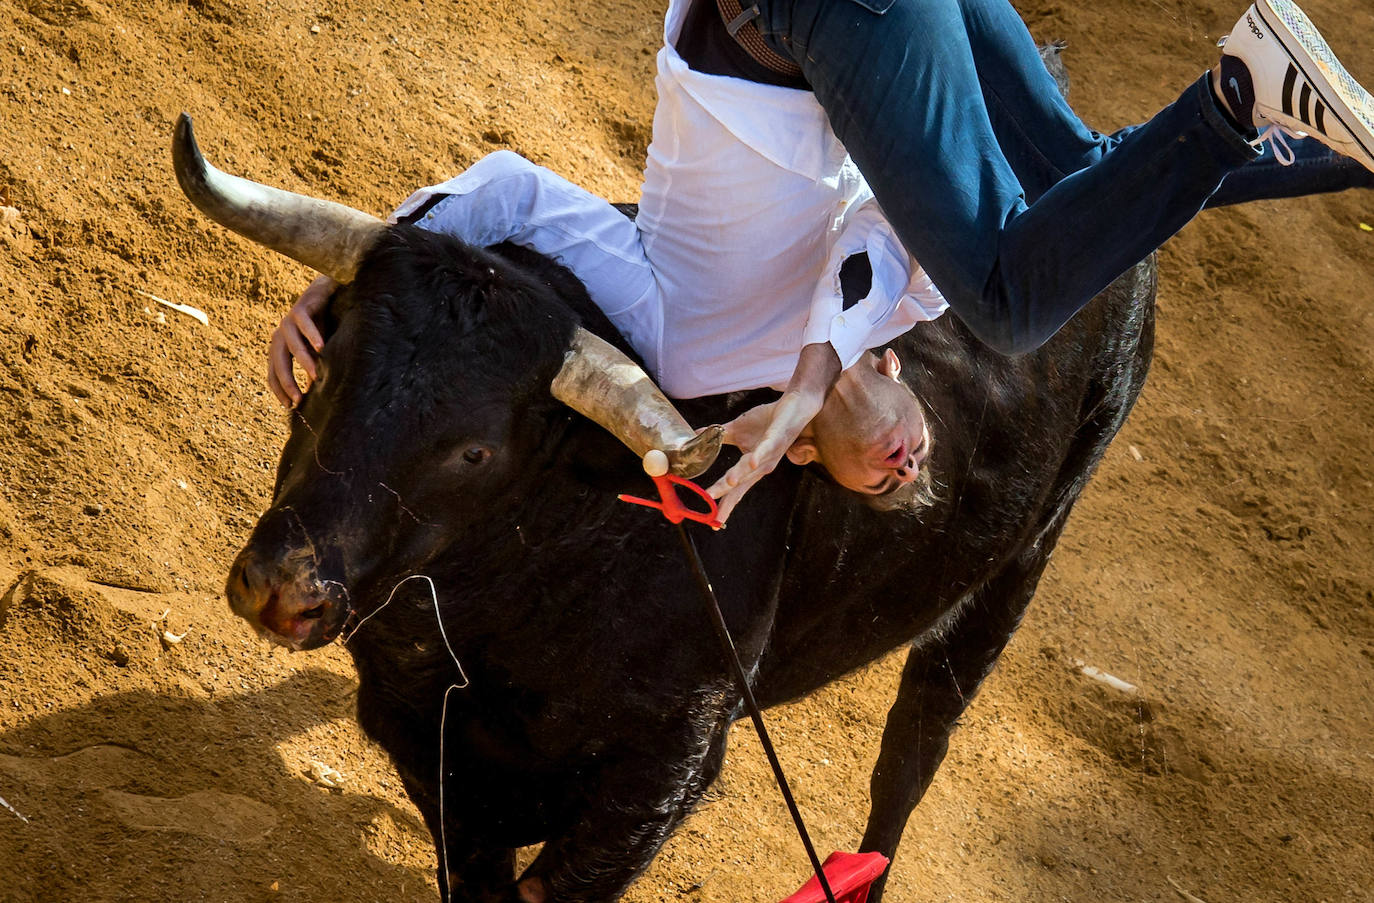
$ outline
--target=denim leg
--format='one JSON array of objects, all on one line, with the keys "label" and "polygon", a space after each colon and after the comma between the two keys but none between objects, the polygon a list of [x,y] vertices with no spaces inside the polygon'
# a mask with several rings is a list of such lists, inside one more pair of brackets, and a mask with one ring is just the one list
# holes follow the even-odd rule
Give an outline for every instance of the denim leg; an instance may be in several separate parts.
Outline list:
[{"label": "denim leg", "polygon": [[[1038,59],[1040,53],[1016,12],[1005,3],[971,2],[963,4],[964,20],[984,100],[998,143],[1031,203],[1063,177],[1095,163],[1135,129],[1134,125],[1107,136],[1084,125],[1068,104],[1043,66],[1031,65],[1032,54]],[[1256,200],[1298,197],[1362,187],[1374,187],[1374,174],[1353,159],[1332,151],[1317,140],[1289,140],[1295,159],[1290,165],[1281,164],[1267,145],[1255,160],[1228,175],[1205,205],[1208,209]]]},{"label": "denim leg", "polygon": [[1317,140],[1309,139],[1289,140],[1295,159],[1291,165],[1281,165],[1270,147],[1265,146],[1258,158],[1226,176],[1217,192],[1208,200],[1207,209],[1256,200],[1297,197],[1356,188],[1374,188],[1374,174],[1357,161],[1331,150]]},{"label": "denim leg", "polygon": [[[1039,50],[1018,14],[1006,2],[964,2],[961,10],[983,96],[997,142],[1031,203],[1063,177],[1095,163],[1138,127],[1130,126],[1108,135],[1095,131],[1081,122],[1046,69],[1031,62],[1040,59]],[[1295,159],[1291,164],[1281,164],[1267,145],[1256,159],[1227,176],[1205,205],[1206,209],[1257,200],[1298,197],[1362,187],[1374,187],[1374,173],[1353,159],[1331,150],[1317,140],[1289,139]]]},{"label": "denim leg", "polygon": [[1015,10],[1005,2],[962,3],[962,15],[985,105],[999,147],[1019,180],[1028,202],[1032,203],[1063,177],[1095,163],[1117,143],[1117,136],[1104,135],[1086,126],[1077,116],[1042,63],[1038,48]]},{"label": "denim leg", "polygon": [[866,177],[907,249],[919,260],[961,319],[985,342],[1007,353],[1032,349],[1046,340],[1113,279],[1155,249],[1195,216],[1228,173],[1254,158],[1254,152],[1217,110],[1205,77],[1148,123],[1125,132],[1113,150],[1061,180],[1031,204],[998,141],[986,103],[967,23],[981,16],[980,42],[1005,41],[1002,54],[980,50],[980,57],[1023,70],[1018,74],[986,72],[988,84],[1017,84],[1027,73],[1044,71],[1023,25],[1005,0],[760,0],[762,31],[798,61],[837,134]]},{"label": "denim leg", "polygon": [[994,347],[1024,351],[1046,341],[1077,311],[1121,273],[1151,253],[1196,216],[1226,176],[1254,158],[1255,150],[1223,119],[1212,96],[1209,76],[1205,75],[1150,121],[1122,133],[1117,145],[1095,163],[1062,179],[1003,228],[998,258],[981,298],[974,299],[970,316],[992,334]]}]

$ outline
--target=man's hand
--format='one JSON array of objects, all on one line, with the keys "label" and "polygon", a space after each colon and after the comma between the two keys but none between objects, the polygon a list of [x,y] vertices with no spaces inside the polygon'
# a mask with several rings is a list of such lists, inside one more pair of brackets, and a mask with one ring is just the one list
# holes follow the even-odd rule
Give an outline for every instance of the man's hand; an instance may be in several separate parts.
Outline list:
[{"label": "man's hand", "polygon": [[745,493],[764,476],[774,469],[823,406],[826,395],[841,372],[838,358],[829,344],[812,344],[804,347],[786,391],[778,401],[751,409],[725,426],[725,441],[742,449],[744,453],[738,462],[706,491],[720,503],[719,519],[723,524]]},{"label": "man's hand", "polygon": [[779,401],[751,409],[726,425],[726,441],[745,451],[740,460],[706,491],[719,502],[719,519],[723,524],[745,493],[764,476],[772,471],[821,408],[824,395],[789,391]]},{"label": "man's hand", "polygon": [[[324,342],[314,319],[324,308],[337,283],[327,276],[320,276],[308,286],[274,331],[270,341],[268,353],[268,387],[284,407],[293,408],[302,401],[303,393],[317,378],[317,361]],[[306,376],[306,387],[298,386],[292,367],[293,359],[299,363]]]}]

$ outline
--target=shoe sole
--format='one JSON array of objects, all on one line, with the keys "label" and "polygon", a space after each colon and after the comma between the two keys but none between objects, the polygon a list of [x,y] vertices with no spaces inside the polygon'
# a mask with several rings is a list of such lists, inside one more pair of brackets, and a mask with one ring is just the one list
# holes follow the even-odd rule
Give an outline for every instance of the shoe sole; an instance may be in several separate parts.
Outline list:
[{"label": "shoe sole", "polygon": [[[1256,0],[1254,7],[1259,18],[1274,36],[1294,67],[1315,88],[1317,95],[1363,153],[1365,166],[1374,172],[1374,99],[1347,71],[1305,13],[1291,0]],[[1307,131],[1316,128],[1288,112],[1285,116],[1297,128]],[[1306,66],[1289,47],[1298,46],[1317,66]],[[1362,116],[1360,110],[1369,111]]]}]

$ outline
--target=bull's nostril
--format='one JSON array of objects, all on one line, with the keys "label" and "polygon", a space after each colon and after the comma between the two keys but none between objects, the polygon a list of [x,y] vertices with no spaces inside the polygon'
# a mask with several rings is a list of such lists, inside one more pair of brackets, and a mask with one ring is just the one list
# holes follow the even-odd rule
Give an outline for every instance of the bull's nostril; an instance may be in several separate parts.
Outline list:
[{"label": "bull's nostril", "polygon": [[307,620],[314,620],[321,619],[325,614],[325,605],[321,604],[305,610],[301,612],[300,617]]}]

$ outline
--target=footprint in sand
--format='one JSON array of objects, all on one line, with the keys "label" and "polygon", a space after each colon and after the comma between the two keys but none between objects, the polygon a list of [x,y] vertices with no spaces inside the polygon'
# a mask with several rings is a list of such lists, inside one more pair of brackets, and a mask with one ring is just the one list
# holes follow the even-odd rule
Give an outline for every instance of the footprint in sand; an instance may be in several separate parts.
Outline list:
[{"label": "footprint in sand", "polygon": [[127,785],[157,771],[156,759],[135,750],[111,745],[94,745],[57,758],[0,755],[0,770],[12,786],[38,786],[93,790],[118,821],[131,828],[186,833],[232,843],[252,842],[271,832],[279,818],[272,807],[240,795],[211,790],[193,792],[179,797],[152,796],[115,789],[119,785]]}]

